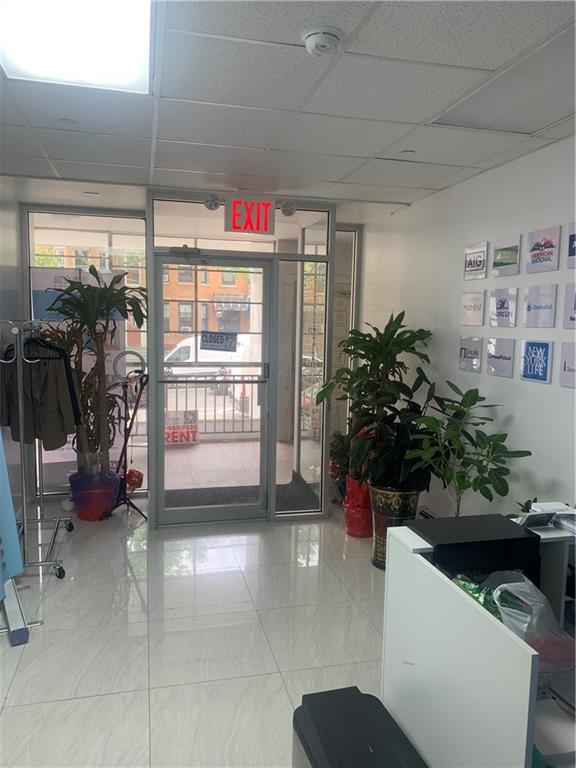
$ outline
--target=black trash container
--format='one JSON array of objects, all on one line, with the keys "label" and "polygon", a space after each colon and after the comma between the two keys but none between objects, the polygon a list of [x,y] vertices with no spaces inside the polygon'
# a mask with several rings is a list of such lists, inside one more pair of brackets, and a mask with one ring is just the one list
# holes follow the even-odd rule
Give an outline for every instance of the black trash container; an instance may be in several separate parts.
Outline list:
[{"label": "black trash container", "polygon": [[342,689],[304,695],[301,704],[295,711],[293,717],[293,768],[428,768],[425,763],[381,702],[374,696],[361,693],[356,686]]}]

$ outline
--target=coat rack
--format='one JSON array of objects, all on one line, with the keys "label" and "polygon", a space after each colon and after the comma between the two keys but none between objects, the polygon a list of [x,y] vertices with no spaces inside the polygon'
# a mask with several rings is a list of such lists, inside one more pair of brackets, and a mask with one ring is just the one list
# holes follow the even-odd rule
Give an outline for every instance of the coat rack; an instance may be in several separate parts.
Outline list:
[{"label": "coat rack", "polygon": [[[62,560],[53,557],[56,540],[61,525],[63,524],[68,532],[74,531],[73,519],[66,517],[46,518],[44,514],[44,498],[41,445],[35,438],[35,447],[39,477],[39,483],[35,518],[28,518],[27,512],[28,492],[27,463],[27,452],[24,440],[25,432],[24,405],[24,366],[38,364],[40,360],[27,358],[24,349],[24,333],[38,334],[41,325],[36,321],[26,321],[19,324],[8,320],[14,340],[13,346],[14,352],[10,360],[0,359],[2,365],[16,365],[17,377],[17,402],[20,445],[20,475],[22,494],[22,519],[19,524],[21,533],[23,568],[40,567],[52,567],[57,578],[64,578],[65,574]],[[30,526],[34,525],[38,528],[44,524],[50,524],[54,526],[44,559],[30,560],[30,544],[29,540]]]}]

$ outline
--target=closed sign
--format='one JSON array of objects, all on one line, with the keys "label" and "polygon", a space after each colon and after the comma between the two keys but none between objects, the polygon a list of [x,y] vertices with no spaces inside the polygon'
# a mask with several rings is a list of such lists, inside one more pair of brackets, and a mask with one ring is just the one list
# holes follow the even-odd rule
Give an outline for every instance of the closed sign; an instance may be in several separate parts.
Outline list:
[{"label": "closed sign", "polygon": [[225,211],[225,231],[234,232],[242,232],[262,234],[274,234],[275,228],[275,202],[268,199],[260,198],[235,197],[227,200]]}]

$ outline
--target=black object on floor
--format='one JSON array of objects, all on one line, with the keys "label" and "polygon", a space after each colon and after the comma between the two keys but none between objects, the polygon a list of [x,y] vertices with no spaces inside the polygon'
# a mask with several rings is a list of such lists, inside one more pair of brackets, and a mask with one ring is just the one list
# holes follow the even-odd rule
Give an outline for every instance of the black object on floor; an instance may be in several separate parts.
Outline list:
[{"label": "black object on floor", "polygon": [[293,717],[293,768],[426,768],[426,764],[380,701],[375,696],[361,693],[356,686],[336,690],[304,695],[301,704],[295,711]]},{"label": "black object on floor", "polygon": [[500,515],[496,514],[445,518],[417,519],[408,523],[408,527],[434,547],[431,562],[453,576],[461,573],[482,572],[489,573],[494,571],[519,569],[538,587],[540,578],[540,559],[539,554],[540,536]]},{"label": "black object on floor", "polygon": [[[259,486],[232,486],[231,487],[197,488],[174,490],[167,490],[165,494],[165,507],[203,507],[224,505],[257,504],[259,499]],[[276,511],[309,510],[315,510],[319,508],[319,501],[318,494],[298,475],[294,474],[290,483],[276,486]]]}]

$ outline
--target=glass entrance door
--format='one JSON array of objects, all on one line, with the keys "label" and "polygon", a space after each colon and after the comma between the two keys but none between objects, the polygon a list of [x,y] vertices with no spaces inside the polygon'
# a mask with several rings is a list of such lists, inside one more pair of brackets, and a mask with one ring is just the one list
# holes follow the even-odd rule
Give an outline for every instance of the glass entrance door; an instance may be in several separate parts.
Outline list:
[{"label": "glass entrance door", "polygon": [[170,255],[158,256],[159,276],[156,289],[161,293],[157,315],[159,362],[158,394],[159,436],[163,443],[158,452],[159,509],[158,523],[167,524],[266,518],[268,506],[268,448],[268,393],[270,330],[269,310],[270,270],[268,261],[229,257],[207,258],[188,254],[188,249],[172,249]]}]

